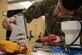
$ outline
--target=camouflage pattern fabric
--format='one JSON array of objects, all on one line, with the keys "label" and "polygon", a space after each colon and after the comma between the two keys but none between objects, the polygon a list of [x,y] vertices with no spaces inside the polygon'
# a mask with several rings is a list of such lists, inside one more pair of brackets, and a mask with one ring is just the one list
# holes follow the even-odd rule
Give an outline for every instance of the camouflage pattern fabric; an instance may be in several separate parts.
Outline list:
[{"label": "camouflage pattern fabric", "polygon": [[[50,34],[54,34],[59,36],[62,37],[63,36],[64,38],[65,34],[61,31],[61,22],[65,20],[69,20],[69,18],[67,19],[60,19],[57,17],[53,15],[53,13],[55,9],[56,5],[58,1],[56,0],[42,0],[44,1],[34,3],[33,5],[28,8],[28,9],[23,12],[23,14],[26,18],[28,23],[30,23],[33,19],[37,19],[39,17],[43,16],[44,14],[45,18],[45,31],[44,36],[46,36]],[[82,14],[82,13],[78,14],[77,16],[82,16],[81,14]],[[79,9],[79,11],[80,11],[80,10]],[[82,17],[81,18],[82,20]]]}]

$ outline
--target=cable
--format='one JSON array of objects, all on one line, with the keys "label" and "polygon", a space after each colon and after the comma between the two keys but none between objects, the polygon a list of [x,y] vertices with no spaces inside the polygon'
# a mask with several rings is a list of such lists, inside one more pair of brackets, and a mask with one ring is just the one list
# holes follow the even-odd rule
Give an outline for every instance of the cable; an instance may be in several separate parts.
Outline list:
[{"label": "cable", "polygon": [[72,45],[77,41],[81,34],[82,28],[82,23],[80,19],[78,18],[80,17],[75,17],[73,16],[74,19],[77,18],[75,19],[79,21],[81,25],[81,29],[78,35],[74,41],[69,45],[67,46],[71,46]]}]

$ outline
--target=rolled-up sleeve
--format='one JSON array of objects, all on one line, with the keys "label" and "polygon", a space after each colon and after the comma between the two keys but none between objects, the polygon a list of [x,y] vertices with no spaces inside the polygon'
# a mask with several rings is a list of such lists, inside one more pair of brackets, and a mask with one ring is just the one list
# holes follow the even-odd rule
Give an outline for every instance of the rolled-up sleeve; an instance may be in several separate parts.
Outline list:
[{"label": "rolled-up sleeve", "polygon": [[28,8],[28,9],[23,11],[23,14],[27,20],[27,21],[29,24],[32,20],[37,18],[45,14],[44,7],[44,5],[42,5],[42,2],[37,2],[35,3]]}]

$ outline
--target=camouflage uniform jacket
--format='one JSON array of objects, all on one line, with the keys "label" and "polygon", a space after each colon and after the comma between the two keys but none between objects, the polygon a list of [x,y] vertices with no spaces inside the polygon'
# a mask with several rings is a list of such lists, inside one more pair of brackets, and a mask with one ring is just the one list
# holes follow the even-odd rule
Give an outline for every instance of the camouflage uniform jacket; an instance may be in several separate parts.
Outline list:
[{"label": "camouflage uniform jacket", "polygon": [[25,9],[25,13],[24,11],[23,14],[26,18],[29,24],[33,19],[37,19],[39,17],[44,15],[45,17],[45,34],[44,35],[54,34],[60,36],[64,36],[64,34],[61,30],[61,20],[57,18],[53,15],[53,11],[54,12],[57,1],[58,0],[43,0],[45,1],[37,2],[32,5],[26,10]]}]

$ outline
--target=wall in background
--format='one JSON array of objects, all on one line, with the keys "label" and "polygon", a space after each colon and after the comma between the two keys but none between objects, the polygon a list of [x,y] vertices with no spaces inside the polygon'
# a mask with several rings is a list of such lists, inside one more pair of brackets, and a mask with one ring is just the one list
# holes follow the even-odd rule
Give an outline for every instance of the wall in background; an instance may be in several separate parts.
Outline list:
[{"label": "wall in background", "polygon": [[43,36],[44,28],[44,26],[43,17],[40,17],[40,18],[32,20],[32,22],[28,24],[27,25],[28,36],[30,36],[29,33],[30,29],[32,31],[32,35],[35,37],[30,40],[28,38],[28,46],[31,51],[32,49],[32,47],[36,45],[38,45],[38,46],[42,44],[40,44],[35,42],[36,40],[37,38],[38,40],[38,36],[40,33],[41,31]]},{"label": "wall in background", "polygon": [[3,12],[7,10],[7,4],[6,0],[0,0],[0,40],[6,39],[5,38],[6,34],[6,30],[4,30],[2,26],[2,22],[5,17],[3,16]]}]

